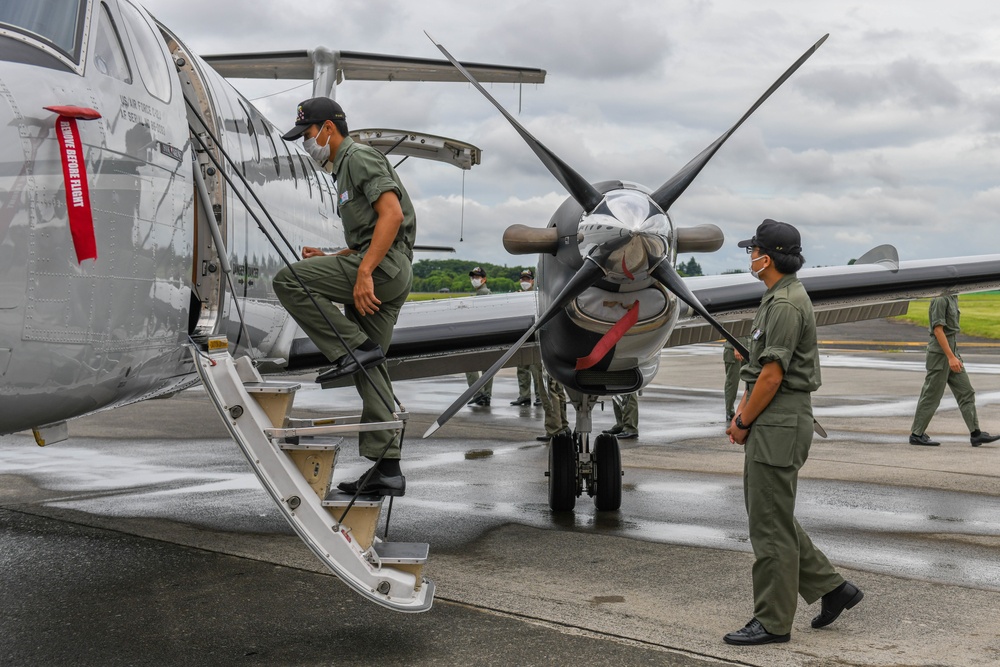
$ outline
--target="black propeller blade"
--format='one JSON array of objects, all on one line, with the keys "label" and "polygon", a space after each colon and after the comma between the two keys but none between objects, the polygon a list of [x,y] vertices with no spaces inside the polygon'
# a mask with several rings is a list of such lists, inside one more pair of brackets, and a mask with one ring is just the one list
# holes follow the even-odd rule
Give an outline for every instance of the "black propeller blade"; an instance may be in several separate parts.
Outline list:
[{"label": "black propeller blade", "polygon": [[651,275],[666,287],[723,335],[744,358],[749,358],[749,350],[735,337],[720,324],[704,307],[690,289],[685,282],[667,261],[663,261],[652,271]]},{"label": "black propeller blade", "polygon": [[802,55],[756,102],[744,115],[739,121],[687,164],[671,178],[653,193],[651,197],[663,210],[667,210],[672,204],[686,189],[725,142],[762,103],[779,87],[825,42],[829,35],[828,33]]},{"label": "black propeller blade", "polygon": [[428,437],[442,426],[490,380],[525,342],[531,338],[537,330],[547,322],[573,299],[607,274],[597,261],[588,257],[544,313],[540,316],[524,335],[471,386],[447,409],[443,412],[424,434],[424,438]]},{"label": "black propeller blade", "polygon": [[603,195],[587,181],[529,133],[502,105],[491,96],[465,67],[460,63],[439,43],[425,31],[428,37],[444,55],[507,119],[545,166],[587,213],[592,212],[602,201]]}]

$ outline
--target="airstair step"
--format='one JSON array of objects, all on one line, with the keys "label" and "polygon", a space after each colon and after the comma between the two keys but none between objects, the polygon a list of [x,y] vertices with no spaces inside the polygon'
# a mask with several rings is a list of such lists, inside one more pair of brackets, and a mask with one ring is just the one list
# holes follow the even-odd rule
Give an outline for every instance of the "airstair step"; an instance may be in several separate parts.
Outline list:
[{"label": "airstair step", "polygon": [[399,564],[421,564],[426,563],[429,557],[429,543],[379,542],[372,546],[382,564],[388,565]]},{"label": "airstair step", "polygon": [[322,451],[339,450],[344,441],[344,437],[328,438],[301,438],[296,436],[277,441],[278,446],[281,450],[288,451]]},{"label": "airstair step", "polygon": [[[323,507],[340,508],[346,508],[354,495],[337,490],[332,490],[322,501]],[[383,503],[384,497],[374,494],[363,494],[358,496],[353,507],[380,507]]]},{"label": "airstair step", "polygon": [[243,384],[244,389],[251,394],[255,393],[272,394],[282,394],[293,393],[301,388],[301,383],[270,381],[264,381],[260,382],[247,382]]},{"label": "airstair step", "polygon": [[335,424],[320,426],[293,428],[263,428],[265,435],[271,438],[287,439],[291,437],[331,435],[342,433],[357,433],[361,432],[402,429],[403,421],[397,421],[344,424]]}]

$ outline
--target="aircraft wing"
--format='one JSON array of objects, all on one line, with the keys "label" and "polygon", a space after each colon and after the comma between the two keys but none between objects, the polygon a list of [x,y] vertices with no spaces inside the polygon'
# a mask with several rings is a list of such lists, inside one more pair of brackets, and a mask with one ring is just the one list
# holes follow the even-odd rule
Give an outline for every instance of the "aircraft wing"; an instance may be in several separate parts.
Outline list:
[{"label": "aircraft wing", "polygon": [[[818,326],[889,317],[905,313],[909,300],[936,296],[946,293],[963,293],[1000,288],[1000,254],[899,262],[896,270],[878,264],[826,267],[800,270],[798,275],[812,298]],[[729,274],[685,279],[701,303],[737,337],[749,334],[753,317],[765,290],[764,285],[748,274]],[[685,309],[667,345],[672,346],[719,340],[720,336],[700,317]]]},{"label": "aircraft wing", "polygon": [[[405,379],[457,373],[487,368],[531,326],[536,312],[535,292],[406,303],[401,311],[388,356],[392,379]],[[889,317],[905,313],[910,300],[931,297],[950,292],[972,292],[1000,288],[1000,254],[901,262],[896,270],[873,264],[802,269],[798,274],[812,298],[818,326]],[[753,317],[765,290],[763,284],[745,273],[685,278],[704,307],[738,337],[749,334]],[[719,334],[682,303],[684,310],[666,346],[670,347],[720,340]],[[297,330],[288,349],[275,355],[289,359],[287,370],[305,370],[329,364],[304,333]],[[527,344],[508,362],[507,367],[540,362],[537,344]]]},{"label": "aircraft wing", "polygon": [[[334,51],[318,48],[311,50],[213,55],[203,56],[204,60],[223,76],[233,78],[314,79],[314,66],[318,62],[334,64],[337,70],[337,83],[344,80],[465,82],[464,76],[447,60],[429,59],[345,51]],[[504,83],[544,83],[546,73],[543,69],[476,63],[463,63],[480,81]]]}]

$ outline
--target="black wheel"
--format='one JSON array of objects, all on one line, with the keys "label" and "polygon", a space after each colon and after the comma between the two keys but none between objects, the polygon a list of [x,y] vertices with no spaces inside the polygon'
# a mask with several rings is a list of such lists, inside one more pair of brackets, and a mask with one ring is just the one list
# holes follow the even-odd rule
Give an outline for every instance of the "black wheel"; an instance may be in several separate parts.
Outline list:
[{"label": "black wheel", "polygon": [[596,507],[599,511],[611,511],[618,510],[621,504],[622,482],[622,471],[620,450],[617,438],[609,434],[601,434],[595,439],[594,462],[594,477],[596,485],[594,500]]},{"label": "black wheel", "polygon": [[570,511],[575,507],[576,495],[577,459],[574,443],[571,435],[555,435],[550,441],[549,450],[549,481],[548,492],[550,509],[557,512]]}]

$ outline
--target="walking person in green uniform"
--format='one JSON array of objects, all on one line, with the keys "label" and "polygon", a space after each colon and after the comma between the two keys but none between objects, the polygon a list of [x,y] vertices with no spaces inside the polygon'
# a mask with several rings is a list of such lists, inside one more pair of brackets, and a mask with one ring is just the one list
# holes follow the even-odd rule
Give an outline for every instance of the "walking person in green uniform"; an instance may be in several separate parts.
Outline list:
[{"label": "walking person in green uniform", "polygon": [[732,443],[745,446],[744,493],[749,522],[749,535],[755,558],[753,568],[754,616],[746,626],[723,637],[727,644],[754,645],[788,641],[799,594],[810,604],[822,598],[821,613],[811,620],[813,629],[829,625],[846,609],[852,608],[862,600],[863,592],[842,577],[813,543],[794,517],[798,472],[808,456],[813,430],[811,395],[821,384],[815,320],[810,299],[795,273],[804,265],[799,232],[789,224],[766,219],[757,228],[754,238],[739,242],[751,255],[750,272],[768,287],[753,322],[747,364],[740,375],[748,385],[727,431]]},{"label": "walking person in green uniform", "polygon": [[[747,362],[727,339],[723,346],[723,357],[726,377],[724,387],[724,397],[726,409],[726,423],[731,422],[735,415],[734,405],[737,400],[741,370]],[[743,337],[738,340],[745,346],[749,346],[749,337]]]},{"label": "walking person in green uniform", "polygon": [[926,376],[917,405],[909,439],[910,445],[939,446],[939,442],[932,439],[926,434],[926,429],[938,407],[946,386],[950,387],[970,434],[970,440],[973,447],[1000,440],[1000,435],[992,435],[979,429],[974,391],[960,355],[957,350],[957,335],[960,331],[960,313],[957,294],[933,298],[929,307],[929,324],[930,338],[926,352]]},{"label": "walking person in green uniform", "polygon": [[[346,115],[337,102],[321,96],[300,103],[295,126],[282,137],[289,142],[304,136],[304,147],[321,167],[331,170],[336,178],[338,208],[348,248],[329,255],[316,248],[303,247],[303,260],[293,265],[296,273],[315,296],[317,302],[337,332],[333,331],[288,268],[278,271],[272,284],[279,301],[333,365],[316,378],[320,383],[352,374],[363,403],[361,423],[393,421],[393,393],[384,357],[391,341],[393,328],[412,283],[411,261],[416,229],[415,213],[410,198],[390,163],[379,151],[353,141],[348,135]],[[400,442],[391,429],[359,433],[359,454],[375,462],[385,452],[376,468],[365,473],[357,482],[342,482],[339,487],[342,491],[368,493],[399,496],[405,493],[405,479],[400,470]],[[370,381],[358,372],[367,368]],[[335,304],[344,305],[343,314]]]},{"label": "walking person in green uniform", "polygon": [[[472,269],[469,273],[471,284],[475,291],[474,296],[480,296],[490,295],[491,291],[487,285],[487,276],[485,271],[481,267],[477,266]],[[489,407],[491,403],[493,382],[492,377],[467,404],[471,406]],[[480,377],[481,371],[471,371],[466,373],[467,383],[470,388]]]}]

